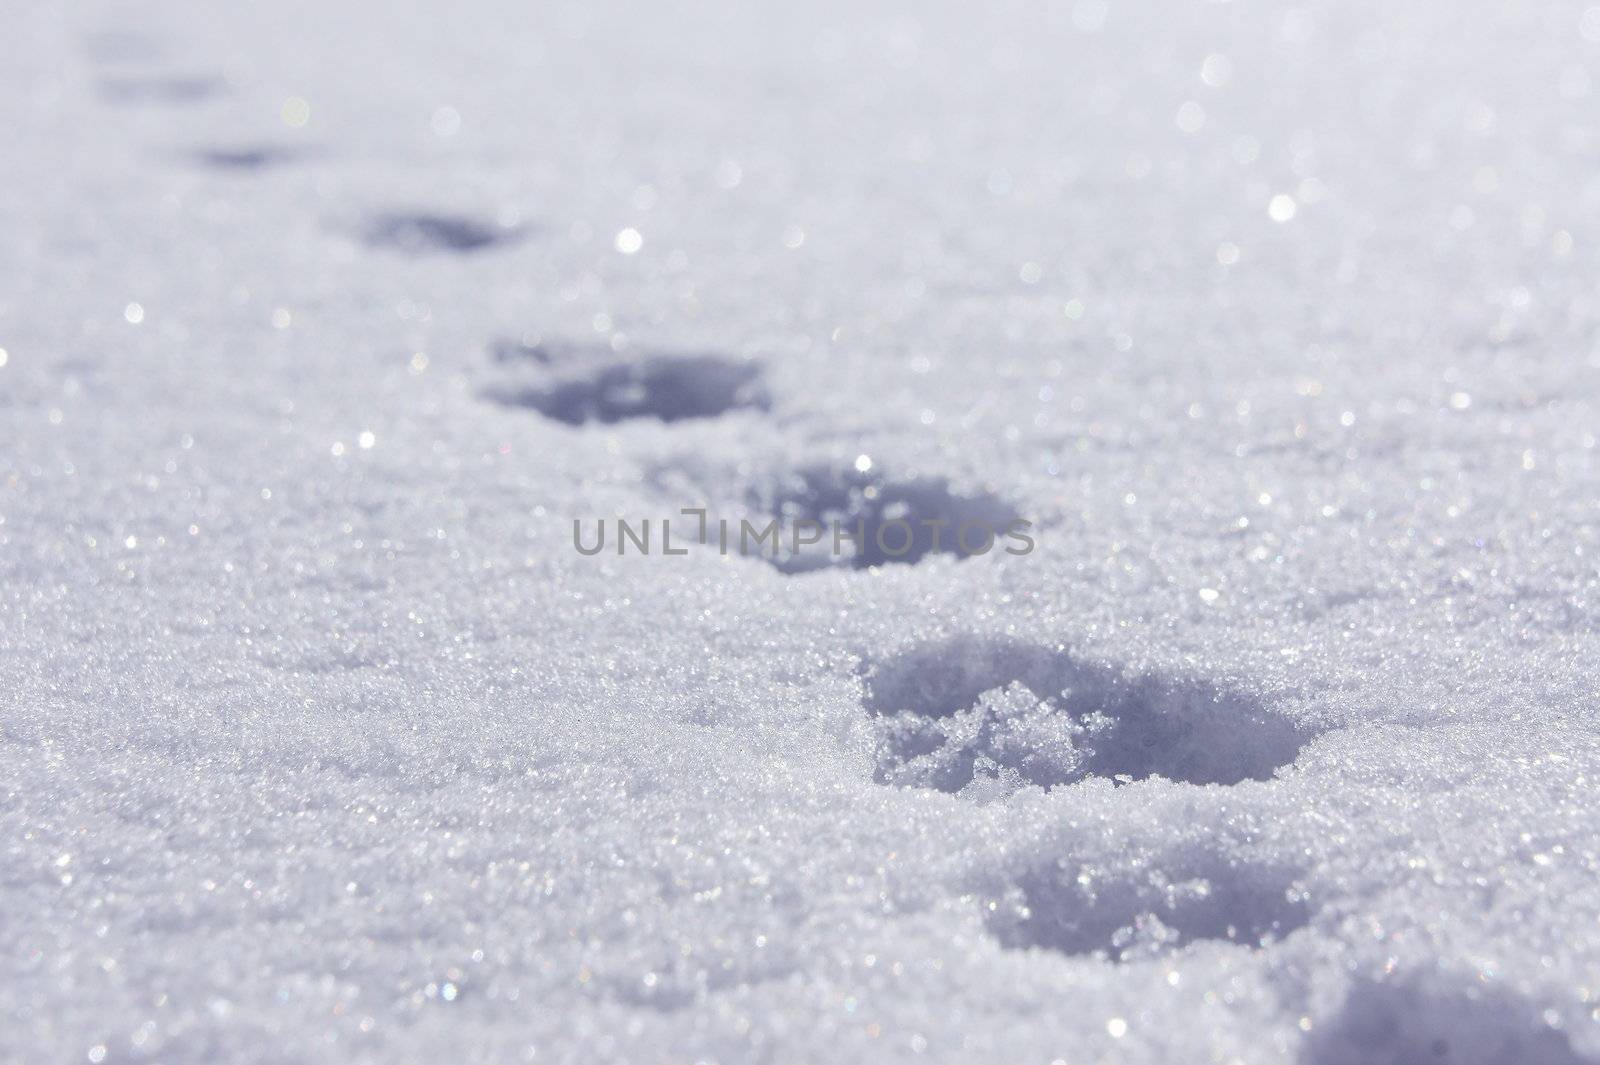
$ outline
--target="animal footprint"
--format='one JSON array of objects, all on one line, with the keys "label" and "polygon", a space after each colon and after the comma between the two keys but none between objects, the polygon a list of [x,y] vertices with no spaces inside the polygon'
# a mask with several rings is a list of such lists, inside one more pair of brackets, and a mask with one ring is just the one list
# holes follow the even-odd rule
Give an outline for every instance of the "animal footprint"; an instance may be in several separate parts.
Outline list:
[{"label": "animal footprint", "polygon": [[427,212],[384,212],[372,216],[363,228],[362,239],[371,247],[396,250],[412,254],[440,251],[467,253],[513,242],[522,238],[522,231],[516,228],[487,223],[462,216]]},{"label": "animal footprint", "polygon": [[1311,914],[1308,898],[1290,867],[1220,852],[1212,842],[1198,842],[1154,858],[1148,863],[1121,863],[1113,867],[1053,861],[1028,871],[989,915],[989,929],[1004,946],[1015,949],[1041,948],[1073,955],[1098,955],[1120,963],[1161,956],[1196,940],[1215,940],[1260,948],[1308,924]]},{"label": "animal footprint", "polygon": [[1270,778],[1274,770],[1293,761],[1310,734],[1244,696],[1201,681],[1169,677],[1128,678],[1113,669],[1081,662],[1059,649],[1013,639],[961,636],[924,643],[877,663],[869,670],[866,704],[878,738],[877,781],[979,795],[1031,785],[1047,789],[1095,776],[1129,781],[1154,776],[1198,785]]},{"label": "animal footprint", "polygon": [[496,363],[504,367],[501,380],[487,389],[483,395],[501,404],[534,410],[547,417],[575,427],[589,422],[614,423],[630,419],[651,418],[666,422],[712,417],[740,409],[767,410],[770,405],[760,364],[708,354],[654,354],[635,359],[624,359],[604,348],[554,348],[503,341],[491,348]]},{"label": "animal footprint", "polygon": [[752,494],[752,508],[775,516],[784,530],[779,550],[770,559],[783,572],[796,573],[838,565],[866,568],[891,563],[912,564],[933,553],[949,553],[961,559],[992,552],[1029,553],[1034,545],[1026,524],[1004,500],[985,492],[960,493],[944,478],[893,479],[864,455],[848,468],[816,464],[782,476],[773,484]]}]

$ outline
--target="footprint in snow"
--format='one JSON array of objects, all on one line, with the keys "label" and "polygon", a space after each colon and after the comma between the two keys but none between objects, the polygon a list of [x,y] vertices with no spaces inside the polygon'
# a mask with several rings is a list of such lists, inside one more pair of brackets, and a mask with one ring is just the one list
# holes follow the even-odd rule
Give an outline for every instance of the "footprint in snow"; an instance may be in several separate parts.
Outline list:
[{"label": "footprint in snow", "polygon": [[393,250],[411,254],[422,254],[434,252],[471,253],[516,242],[525,235],[522,229],[479,220],[464,215],[430,212],[387,211],[372,215],[360,230],[361,239],[370,247]]},{"label": "footprint in snow", "polygon": [[1042,862],[1025,872],[986,915],[989,930],[1005,948],[1050,950],[1071,955],[1091,955],[1122,963],[1162,957],[1197,940],[1219,941],[1260,949],[1307,925],[1313,915],[1309,898],[1294,869],[1205,841],[1169,849],[1142,862],[1092,866],[1061,860]]},{"label": "footprint in snow", "polygon": [[743,409],[763,411],[771,407],[760,363],[713,354],[664,352],[625,356],[603,347],[522,344],[503,340],[490,348],[497,379],[482,392],[486,398],[506,406],[528,409],[573,427],[592,422],[610,424],[635,419],[654,419],[664,422],[708,418]]},{"label": "footprint in snow", "polygon": [[[944,478],[929,476],[896,478],[864,456],[851,465],[817,464],[791,470],[749,494],[750,509],[777,517],[782,531],[777,549],[765,555],[774,566],[789,574],[843,566],[861,569],[893,563],[913,564],[932,554],[948,554],[960,559],[989,554],[1026,554],[1034,548],[1030,527],[1004,499],[982,490],[961,491]],[[834,529],[842,530],[835,543]]]},{"label": "footprint in snow", "polygon": [[1195,784],[1226,784],[1269,779],[1277,768],[1290,764],[1312,734],[1246,696],[1201,680],[1160,676],[1129,677],[1109,667],[1079,661],[1061,649],[1015,639],[966,635],[924,642],[869,666],[865,707],[878,738],[876,781],[884,784],[923,787],[974,796],[1026,786],[1051,788],[1098,776],[1124,782],[1155,776]]}]

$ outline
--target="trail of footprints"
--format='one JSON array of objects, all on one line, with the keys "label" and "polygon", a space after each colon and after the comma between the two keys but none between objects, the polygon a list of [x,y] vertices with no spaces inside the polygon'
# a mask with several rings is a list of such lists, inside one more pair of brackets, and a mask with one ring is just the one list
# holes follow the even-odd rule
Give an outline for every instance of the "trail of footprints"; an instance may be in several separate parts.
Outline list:
[{"label": "trail of footprints", "polygon": [[[1049,789],[1100,776],[1121,785],[1152,776],[1199,786],[1265,779],[1293,760],[1310,736],[1247,697],[1200,680],[1158,676],[1128,677],[1104,665],[1081,662],[1061,649],[1023,640],[965,636],[923,643],[869,666],[866,704],[878,741],[876,778],[880,783],[931,788],[981,800],[1029,786]],[[1088,880],[1076,863],[1052,859],[1038,861],[1019,876],[1009,896],[989,914],[989,930],[1008,948],[1038,948],[1123,961],[1159,956],[1200,938],[1261,947],[1307,924],[1311,915],[1296,869],[1207,848],[1199,853],[1177,847],[1150,866]]]},{"label": "trail of footprints", "polygon": [[[1266,779],[1292,762],[1312,735],[1240,691],[1178,676],[1128,675],[1040,642],[967,634],[920,642],[890,655],[868,657],[863,707],[876,738],[876,781],[884,785],[933,789],[982,803],[1028,786],[1048,790],[1099,777],[1119,785],[1153,777],[1194,785],[1228,785]],[[1022,871],[987,920],[991,934],[1006,948],[1041,949],[1124,962],[1161,956],[1196,940],[1215,940],[1259,949],[1307,925],[1313,912],[1298,869],[1229,849],[1175,849],[1148,864],[1086,882],[1077,864],[1045,859]],[[759,364],[712,355],[663,353],[628,359],[603,349],[501,340],[490,348],[496,376],[482,394],[493,402],[530,410],[571,427],[651,418],[665,423],[771,409]],[[746,491],[751,510],[777,517],[785,528],[800,522],[859,524],[866,534],[852,555],[838,556],[825,543],[812,553],[779,551],[764,557],[784,573],[914,562],[943,551],[962,559],[994,549],[953,535],[964,526],[1006,530],[1020,517],[1006,501],[990,493],[960,493],[943,478],[892,479],[878,469],[819,463],[780,473]],[[914,531],[891,555],[875,533],[898,521]]]},{"label": "trail of footprints", "polygon": [[[875,780],[882,785],[931,789],[982,802],[1030,786],[1047,790],[1098,777],[1122,784],[1156,776],[1191,785],[1227,785],[1267,778],[1293,760],[1310,735],[1241,693],[1183,677],[1128,676],[1043,643],[971,634],[927,641],[867,661],[863,710],[877,739]],[[1022,872],[988,919],[990,931],[1004,947],[1044,949],[1123,962],[1162,955],[1195,940],[1216,940],[1260,947],[1304,927],[1312,913],[1297,870],[1216,849],[1174,852],[1088,884],[1070,860],[1042,861]],[[819,462],[777,472],[744,492],[749,508],[783,523],[841,524],[864,534],[841,552],[824,540],[810,549],[779,549],[762,556],[784,574],[914,563],[940,553],[962,560],[1000,549],[991,537],[963,530],[1011,531],[1021,519],[1012,504],[990,492],[963,490],[944,478],[922,475],[897,480],[884,469]],[[490,346],[492,373],[482,397],[575,428],[647,419],[670,423],[769,412],[774,404],[761,363],[714,353],[660,352],[629,358],[598,347],[498,340]],[[112,31],[85,40],[91,59],[115,67],[98,80],[102,98],[115,106],[201,104],[228,91],[222,78],[137,69],[160,56],[159,41]],[[410,255],[469,255],[514,244],[528,231],[465,215],[431,211],[378,211],[359,225],[358,238],[373,250]],[[193,161],[218,170],[249,172],[295,161],[300,151],[269,143],[196,150]],[[1333,1030],[1326,1042],[1373,1040],[1372,1032]],[[1406,1048],[1417,1038],[1409,1028],[1389,1045]],[[1566,1061],[1556,1047],[1548,1060]]]},{"label": "trail of footprints", "polygon": [[[99,98],[109,106],[131,108],[192,107],[223,99],[232,91],[227,80],[214,74],[164,68],[168,50],[162,39],[144,31],[108,29],[83,34],[80,42],[86,58],[98,71],[96,87]],[[202,148],[181,154],[197,165],[221,170],[250,171],[297,160],[305,153],[285,145],[266,143]]]},{"label": "trail of footprints", "polygon": [[[110,106],[134,108],[198,106],[227,97],[232,89],[227,79],[211,73],[165,69],[168,50],[160,38],[144,31],[107,29],[87,33],[80,39],[84,56],[98,70],[96,86],[100,99]],[[428,210],[380,210],[371,213],[356,226],[356,237],[370,248],[393,250],[408,255],[472,253],[516,243],[526,235],[523,229],[458,213]],[[313,155],[302,147],[266,142],[202,147],[182,154],[192,163],[206,168],[243,174],[297,162]]]},{"label": "trail of footprints", "polygon": [[[774,544],[753,552],[789,575],[836,567],[866,568],[889,564],[913,564],[934,553],[966,558],[1006,549],[996,541],[1010,533],[1012,554],[1032,549],[1026,526],[1012,506],[990,492],[960,492],[944,477],[895,478],[882,469],[819,462],[779,471],[747,488],[744,501],[750,511],[777,520],[783,532]],[[494,375],[481,394],[494,403],[529,410],[572,427],[647,419],[668,423],[771,410],[772,400],[760,363],[711,353],[659,352],[626,358],[602,346],[532,343],[503,339],[490,346]],[[837,526],[849,533],[836,543],[831,531]]]}]

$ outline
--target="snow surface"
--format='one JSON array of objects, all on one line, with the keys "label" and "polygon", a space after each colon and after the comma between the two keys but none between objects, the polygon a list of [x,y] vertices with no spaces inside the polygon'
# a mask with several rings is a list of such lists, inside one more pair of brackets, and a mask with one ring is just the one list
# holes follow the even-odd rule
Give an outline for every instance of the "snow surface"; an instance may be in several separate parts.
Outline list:
[{"label": "snow surface", "polygon": [[[1600,375],[1600,9],[1577,4],[1392,3],[730,4],[141,4],[10,5],[0,44],[0,1053],[12,1062],[439,1061],[1563,1063],[1600,1060],[1600,810],[1597,380]],[[919,550],[916,562],[575,552],[572,519],[669,517],[692,505],[719,515],[1017,516],[1034,522],[1038,549],[1024,556]]]}]

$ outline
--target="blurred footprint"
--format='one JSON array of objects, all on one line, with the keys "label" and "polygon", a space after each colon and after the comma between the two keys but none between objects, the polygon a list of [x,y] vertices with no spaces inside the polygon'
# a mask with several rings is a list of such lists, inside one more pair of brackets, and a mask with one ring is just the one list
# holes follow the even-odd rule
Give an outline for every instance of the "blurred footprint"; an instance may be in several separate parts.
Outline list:
[{"label": "blurred footprint", "polygon": [[531,409],[546,417],[575,427],[592,421],[607,424],[628,420],[652,418],[665,422],[713,417],[740,409],[767,410],[770,404],[759,363],[707,353],[650,353],[628,359],[607,348],[544,346],[501,341],[491,348],[496,363],[503,367],[498,381],[485,390],[484,397],[504,405]]},{"label": "blurred footprint", "polygon": [[190,153],[190,158],[199,165],[214,169],[236,171],[255,171],[293,162],[305,157],[307,153],[301,149],[279,145],[259,145],[228,148],[214,148],[200,149]]},{"label": "blurred footprint", "polygon": [[518,241],[526,234],[523,229],[482,221],[466,216],[446,213],[389,211],[377,213],[368,219],[362,231],[362,239],[369,247],[390,249],[412,254],[440,251],[468,253]]}]

